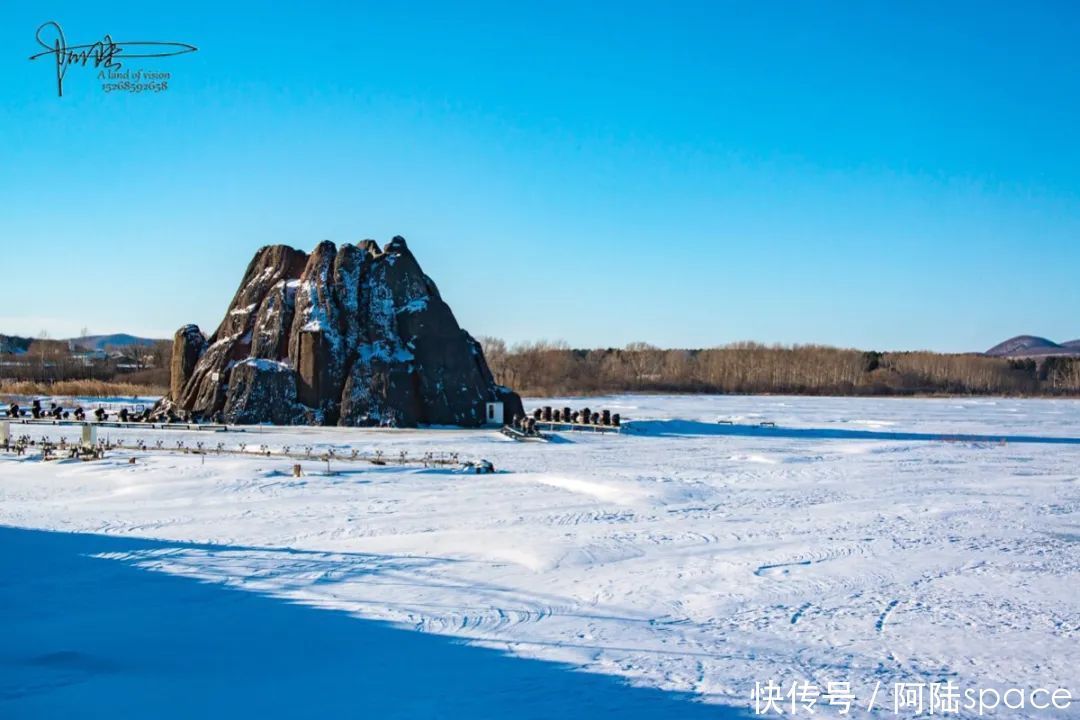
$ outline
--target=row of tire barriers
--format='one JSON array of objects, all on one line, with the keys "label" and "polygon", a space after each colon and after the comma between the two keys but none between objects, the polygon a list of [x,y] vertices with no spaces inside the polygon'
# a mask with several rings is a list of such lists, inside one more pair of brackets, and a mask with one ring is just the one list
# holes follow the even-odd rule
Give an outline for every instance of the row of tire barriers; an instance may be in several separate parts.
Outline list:
[{"label": "row of tire barriers", "polygon": [[574,411],[570,407],[556,408],[547,405],[533,410],[532,416],[537,422],[600,426],[617,428],[621,426],[621,415],[606,409],[594,411],[587,407]]},{"label": "row of tire barriers", "polygon": [[575,410],[569,407],[557,408],[542,406],[533,410],[530,414],[519,420],[524,423],[526,432],[537,432],[541,430],[556,431],[573,431],[584,430],[596,432],[620,432],[623,424],[621,415],[605,409],[595,411],[587,407]]},{"label": "row of tire barriers", "polygon": [[[109,423],[114,426],[127,425],[143,425],[156,427],[181,426],[189,427],[197,425],[188,418],[182,418],[172,413],[157,417],[153,416],[151,408],[143,406],[135,408],[122,407],[113,413],[100,406],[88,412],[81,404],[67,409],[54,401],[49,403],[49,407],[43,407],[41,400],[34,399],[28,409],[15,402],[10,403],[7,408],[0,410],[0,416],[13,421],[26,423],[30,422],[60,424],[95,422],[101,424]],[[221,423],[213,427],[225,427]],[[116,420],[109,421],[114,415]]]}]

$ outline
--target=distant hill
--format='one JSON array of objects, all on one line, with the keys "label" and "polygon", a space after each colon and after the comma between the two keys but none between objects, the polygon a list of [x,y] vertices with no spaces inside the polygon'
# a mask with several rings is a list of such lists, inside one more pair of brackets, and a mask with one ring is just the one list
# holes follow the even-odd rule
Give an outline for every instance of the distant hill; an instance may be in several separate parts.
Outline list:
[{"label": "distant hill", "polygon": [[[126,333],[117,333],[116,334],[89,336],[57,340],[61,342],[69,342],[73,347],[88,350],[103,350],[115,348],[121,349],[141,346],[145,347],[152,346],[158,339],[134,336]],[[34,342],[34,338],[30,337],[12,336],[0,334],[0,354],[21,354],[26,352],[30,344]]]},{"label": "distant hill", "polygon": [[1080,340],[1074,340],[1067,343],[1059,344],[1042,337],[1027,335],[1021,335],[1009,339],[987,350],[984,355],[995,357],[1025,358],[1057,356],[1080,356]]},{"label": "distant hill", "polygon": [[33,339],[29,338],[16,336],[0,335],[0,353],[9,354],[20,354],[25,353]]},{"label": "distant hill", "polygon": [[71,343],[78,347],[89,350],[102,350],[112,347],[151,346],[158,340],[149,338],[139,337],[124,333],[115,333],[117,334],[87,336],[69,339]]}]

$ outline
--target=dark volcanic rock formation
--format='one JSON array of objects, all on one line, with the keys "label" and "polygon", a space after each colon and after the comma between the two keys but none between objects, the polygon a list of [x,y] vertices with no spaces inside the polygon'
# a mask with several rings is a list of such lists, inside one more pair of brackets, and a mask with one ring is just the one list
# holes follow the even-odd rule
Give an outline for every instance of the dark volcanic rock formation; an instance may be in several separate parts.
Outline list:
[{"label": "dark volcanic rock formation", "polygon": [[196,325],[186,325],[176,332],[174,337],[170,369],[171,373],[170,394],[174,397],[178,397],[187,381],[193,373],[196,365],[206,348],[206,339]]},{"label": "dark volcanic rock formation", "polygon": [[373,240],[339,247],[328,241],[319,244],[310,255],[286,246],[267,246],[257,251],[219,328],[208,340],[193,324],[180,329],[175,336],[170,393],[158,406],[158,415],[173,414],[238,423],[315,424],[411,426],[429,424],[474,426],[484,424],[485,401],[503,401],[506,420],[524,412],[518,395],[495,383],[478,343],[460,327],[431,279],[424,274],[402,237],[396,237],[381,250]]}]

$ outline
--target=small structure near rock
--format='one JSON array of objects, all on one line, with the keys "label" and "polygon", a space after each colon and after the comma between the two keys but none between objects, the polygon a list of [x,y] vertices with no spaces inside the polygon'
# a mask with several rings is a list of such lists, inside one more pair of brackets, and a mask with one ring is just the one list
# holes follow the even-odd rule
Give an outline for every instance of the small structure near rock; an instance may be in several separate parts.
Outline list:
[{"label": "small structure near rock", "polygon": [[80,447],[84,449],[91,449],[97,446],[97,428],[91,424],[83,424],[81,431]]},{"label": "small structure near rock", "polygon": [[500,427],[504,425],[504,403],[501,401],[491,401],[486,404],[486,409],[485,414],[486,420],[486,424]]}]

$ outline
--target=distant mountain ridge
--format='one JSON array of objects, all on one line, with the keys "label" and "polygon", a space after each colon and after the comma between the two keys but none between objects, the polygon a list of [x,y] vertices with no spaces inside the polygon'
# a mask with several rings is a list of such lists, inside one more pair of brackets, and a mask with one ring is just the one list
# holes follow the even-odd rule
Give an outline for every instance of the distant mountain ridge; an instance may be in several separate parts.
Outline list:
[{"label": "distant mountain ridge", "polygon": [[1023,358],[1061,356],[1080,356],[1080,339],[1074,340],[1059,344],[1043,337],[1028,335],[1020,335],[1004,341],[987,350],[984,354],[993,357],[1004,357]]},{"label": "distant mountain ridge", "polygon": [[[113,333],[115,334],[87,336],[76,338],[65,338],[57,339],[61,342],[69,342],[73,347],[87,350],[104,350],[108,348],[125,348],[137,346],[150,346],[161,340],[136,336],[124,333]],[[11,354],[23,354],[36,338],[0,334],[0,353]]]},{"label": "distant mountain ridge", "polygon": [[[1080,357],[1080,338],[1058,343],[1043,337],[1031,335],[1019,335],[1004,341],[986,350],[983,354],[992,357],[1032,358],[1057,356],[1072,357]],[[107,348],[120,348],[136,346],[150,346],[163,339],[137,336],[125,333],[115,333],[103,335],[93,335],[75,338],[65,338],[59,339],[86,350],[103,350]],[[35,338],[21,336],[0,334],[0,354],[20,354],[26,351]]]},{"label": "distant mountain ridge", "polygon": [[89,350],[103,350],[110,347],[151,346],[159,340],[130,335],[125,333],[117,333],[106,335],[95,335],[69,339],[70,342],[79,347]]}]

